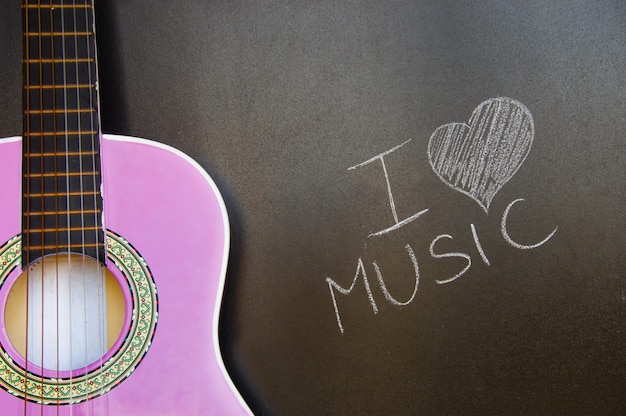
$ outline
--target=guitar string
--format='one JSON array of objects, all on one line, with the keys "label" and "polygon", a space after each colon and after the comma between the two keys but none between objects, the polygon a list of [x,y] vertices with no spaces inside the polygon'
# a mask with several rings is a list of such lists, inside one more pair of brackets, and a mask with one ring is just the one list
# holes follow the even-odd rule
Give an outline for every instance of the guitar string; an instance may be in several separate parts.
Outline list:
[{"label": "guitar string", "polygon": [[[30,235],[25,233],[24,237],[26,240],[22,250],[22,265],[25,270],[26,274],[25,330],[24,337],[25,346],[24,357],[25,361],[24,370],[24,384],[23,415],[26,416],[28,402],[26,392],[28,372],[29,342],[29,317],[30,277],[28,263],[28,255],[30,239]],[[29,22],[29,10],[26,6],[28,0],[24,0],[22,5],[24,50],[23,52],[24,66],[25,85],[30,86],[30,63],[27,61],[30,56],[30,48],[29,35],[30,31]],[[23,92],[26,101],[23,107],[24,112],[23,116],[25,133],[23,139],[25,142],[23,145],[23,151],[26,157],[30,152],[30,147],[32,143],[31,136],[31,123],[30,118],[33,116],[27,111],[31,109],[30,94],[30,89]],[[22,219],[25,231],[31,229],[31,216],[26,214],[30,212],[31,205],[30,198],[26,198],[26,209],[22,216],[27,217]],[[26,185],[26,195],[30,194],[31,186],[31,163],[26,163],[25,169],[26,173],[26,177],[23,181]]]},{"label": "guitar string", "polygon": [[[62,47],[63,73],[64,121],[66,128],[64,134],[65,157],[66,171],[68,171],[70,166],[69,155],[69,131],[68,127],[69,123],[68,111],[68,89],[67,91],[68,79],[67,66],[65,63],[67,56],[67,48],[65,38],[65,17],[62,9],[61,11],[61,31]],[[70,187],[69,174],[67,174],[65,180],[66,202],[67,200],[66,215],[67,229],[66,234],[68,243],[67,270],[68,277],[71,275],[70,246],[70,236],[71,220],[69,199],[70,191]],[[70,284],[67,286],[69,303],[68,306],[68,321],[69,343],[68,350],[69,362],[72,363],[73,359],[73,344],[71,339],[72,329],[72,287],[70,278]],[[70,364],[69,387],[69,396],[73,392],[71,365]],[[72,412],[72,404],[70,404],[70,415]]]},{"label": "guitar string", "polygon": [[[56,328],[56,334],[55,338],[56,342],[55,349],[56,354],[55,359],[55,367],[57,384],[56,388],[57,396],[57,404],[59,396],[59,372],[60,350],[59,346],[60,328],[60,321],[59,314],[60,310],[59,303],[59,244],[59,216],[55,214],[55,249],[56,251],[54,259],[55,275],[55,289],[56,309],[55,313],[56,321],[55,330]],[[52,60],[51,66],[52,98],[51,96],[52,108],[52,120],[54,136],[53,137],[53,166],[54,164],[53,172],[57,173],[59,169],[58,166],[58,156],[57,135],[58,131],[57,120],[56,85],[56,74],[54,60],[56,58],[54,36],[50,36],[50,56]],[[58,188],[58,180],[54,176],[54,199],[55,213],[59,213]],[[55,32],[56,28],[52,4],[52,0],[50,0],[50,23],[51,33]],[[57,416],[59,413],[59,408],[57,405],[56,410]],[[44,191],[42,192],[42,204],[43,200]],[[42,358],[42,372],[44,367]],[[42,334],[43,332],[43,322],[42,324]]]},{"label": "guitar string", "polygon": [[[92,183],[91,185],[94,191],[96,191],[96,181],[95,146],[95,136],[97,130],[94,125],[94,112],[96,109],[93,98],[92,75],[93,67],[95,63],[91,64],[91,49],[96,40],[89,41],[89,37],[86,37],[86,47],[89,66],[87,73],[89,89],[89,105],[92,112],[89,119],[91,135],[91,149],[92,153],[91,164],[93,175],[91,175]],[[101,368],[102,364],[101,348],[102,338],[102,298],[100,276],[101,269],[100,264],[98,241],[98,230],[96,229],[95,234],[96,252],[95,250],[97,276],[96,283],[98,306],[97,311],[98,313],[97,320],[99,328],[97,339],[98,353],[98,367]],[[84,7],[84,17],[85,31],[89,32],[92,30],[89,25],[89,11],[86,0],[80,4]],[[96,194],[91,196],[94,209],[94,219],[97,219],[97,211]],[[92,400],[92,413],[95,413],[94,408],[95,404]],[[94,12],[92,8],[91,12],[92,18]],[[94,225],[97,225],[97,221],[94,221]]]},{"label": "guitar string", "polygon": [[[84,190],[83,175],[83,164],[82,155],[83,151],[82,144],[82,135],[83,127],[81,117],[81,102],[79,94],[79,90],[77,87],[76,92],[76,99],[78,112],[76,117],[77,123],[77,136],[79,171],[80,207],[80,226],[81,264],[80,270],[82,271],[80,278],[81,284],[81,290],[83,298],[83,329],[83,357],[83,361],[87,358],[87,318],[85,296],[86,296],[85,269],[85,258],[86,254],[85,241],[84,201],[84,197],[82,191]],[[76,3],[72,0],[72,8],[73,30],[76,34],[77,28]],[[80,77],[79,64],[77,59],[74,64],[75,78],[78,85],[81,82]],[[75,33],[73,38],[75,57],[79,55],[78,38]],[[81,365],[84,363],[81,361]]]},{"label": "guitar string", "polygon": [[[87,302],[84,301],[87,295],[86,269],[87,253],[86,236],[87,230],[85,212],[85,204],[86,200],[84,195],[85,185],[83,153],[83,121],[78,115],[79,155],[79,179],[81,192],[80,203],[82,262],[82,272],[81,278],[83,298],[83,316],[87,318]],[[88,123],[91,146],[91,152],[95,151],[94,139],[95,141],[94,114],[95,110],[91,77],[93,69],[91,51],[94,41],[87,35],[84,43],[79,46],[85,46],[87,62],[86,67],[87,82],[89,86],[89,111],[90,117]],[[82,372],[86,371],[89,364],[90,340],[89,329],[85,318],[83,322],[84,339],[83,337],[84,368]],[[74,43],[77,54],[79,50],[78,36],[75,34],[79,25],[77,14],[78,7],[76,1],[72,0],[72,6],[74,29]],[[90,33],[87,4],[84,0],[80,5],[85,17],[85,32]],[[99,277],[99,266],[98,229],[95,230],[96,265],[97,277]],[[100,352],[101,336],[101,331],[98,331],[97,337],[91,341],[91,348],[97,348],[95,352]],[[92,152],[92,168],[91,175],[94,191],[96,191],[95,166],[94,156]],[[98,314],[97,326],[102,327],[101,314],[101,303],[96,307]],[[101,287],[96,277],[96,299],[101,299]],[[94,405],[92,401],[87,401],[84,406],[93,413]],[[77,82],[79,81],[80,73],[78,60],[75,64]],[[97,215],[96,197],[94,194],[94,215]],[[78,88],[76,92],[79,112],[82,104],[78,98]]]},{"label": "guitar string", "polygon": [[[84,199],[82,131],[83,127],[81,117],[81,103],[79,89],[81,82],[81,72],[79,66],[78,59],[75,59],[73,68],[77,86],[75,89],[77,109],[76,117],[77,129],[77,137],[79,172],[80,224],[81,268],[79,266],[81,287],[83,314],[83,358],[80,362],[83,368],[78,369],[74,368],[74,343],[71,336],[73,326],[72,299],[72,282],[71,241],[72,218],[69,212],[70,206],[69,149],[69,135],[66,130],[66,178],[68,221],[67,237],[68,241],[68,275],[70,282],[69,289],[70,293],[69,314],[70,339],[69,340],[70,396],[73,390],[72,380],[75,370],[84,371],[88,364],[86,360],[88,356],[87,325],[86,277],[84,273],[86,269],[85,223],[84,216]],[[74,28],[73,40],[74,51],[73,58],[78,58],[80,51],[78,42],[77,29],[76,3],[72,0],[72,23]],[[66,41],[64,14],[61,10],[63,22],[62,32],[62,39]],[[67,51],[64,51],[64,61],[67,59]],[[64,78],[67,86],[67,73]],[[64,72],[68,65],[64,63]],[[65,85],[65,93],[67,98],[67,89]],[[70,412],[72,412],[72,404],[70,404]]]},{"label": "guitar string", "polygon": [[[85,20],[86,32],[92,32],[91,40],[87,36],[87,57],[89,62],[93,59],[88,72],[88,78],[90,106],[93,112],[90,118],[91,142],[92,157],[91,162],[93,168],[92,185],[94,193],[92,194],[94,211],[93,218],[96,229],[95,235],[96,251],[96,265],[98,272],[98,298],[100,302],[98,309],[98,321],[100,330],[98,336],[99,355],[98,368],[98,375],[102,378],[103,359],[108,347],[106,335],[106,286],[105,274],[106,270],[105,263],[106,257],[100,259],[100,229],[102,229],[104,238],[104,222],[102,211],[98,211],[98,194],[99,190],[96,174],[101,171],[101,163],[96,170],[96,150],[100,158],[100,139],[99,135],[101,130],[99,117],[98,76],[95,24],[95,5],[93,0],[84,0],[85,10],[84,16]],[[99,402],[101,406],[101,414],[108,413],[108,395],[105,395]],[[100,173],[100,184],[103,179]],[[97,221],[100,214],[101,222]],[[106,256],[103,250],[102,256]],[[102,242],[104,247],[104,239]]]},{"label": "guitar string", "polygon": [[[39,72],[40,81],[39,84],[39,106],[40,111],[39,118],[40,118],[39,125],[41,133],[45,132],[44,123],[45,122],[43,112],[44,108],[43,97],[43,84],[44,80],[43,75],[43,39],[41,34],[42,30],[41,1],[38,0],[38,22],[39,34],[38,38]],[[42,264],[40,275],[41,281],[40,287],[41,295],[41,334],[40,345],[41,350],[40,354],[41,362],[40,368],[43,370],[44,349],[44,310],[45,306],[44,295],[44,269]],[[41,248],[41,256],[42,262],[44,257],[45,236],[44,231],[44,218],[43,196],[42,198],[42,207],[41,214],[42,218],[41,237],[42,241]],[[43,158],[40,158],[40,175],[42,195],[45,187],[45,180],[43,175],[44,167]],[[40,154],[44,154],[44,136],[42,134],[39,136]],[[39,410],[41,416],[43,413],[43,404],[40,404]],[[43,372],[41,370],[41,384],[43,387]]]},{"label": "guitar string", "polygon": [[[95,157],[94,153],[96,149],[95,144],[95,135],[96,129],[94,125],[94,118],[96,109],[93,97],[93,86],[92,72],[96,63],[92,63],[91,49],[96,41],[87,35],[83,45],[86,49],[87,67],[87,83],[89,86],[89,108],[91,116],[89,119],[89,126],[92,157],[91,162],[92,170],[93,174],[91,175],[93,191],[97,191],[95,174],[96,170]],[[97,273],[96,286],[96,299],[100,302],[97,306],[98,317],[97,322],[100,329],[97,334],[96,341],[97,351],[99,355],[101,351],[102,335],[101,295],[100,272],[101,268],[100,263],[98,241],[98,232],[97,228],[95,232],[96,254],[96,269]],[[89,12],[87,2],[83,1],[80,5],[84,15],[85,32],[90,33],[89,20]],[[75,31],[78,27],[76,0],[72,0],[73,8],[74,27]],[[81,195],[81,223],[84,228],[86,220],[84,214],[83,205],[85,201],[85,195]],[[93,203],[95,220],[94,224],[97,225],[97,198],[95,194],[93,196]],[[85,231],[83,227],[82,237],[83,245],[83,271],[85,271],[84,263],[86,259],[86,249],[84,244]],[[81,181],[81,190],[84,190],[83,183],[83,159],[81,155],[80,161]],[[94,412],[94,405],[93,401],[88,401],[85,405],[88,411]],[[78,37],[74,34],[74,41],[78,52]],[[85,359],[88,355],[87,352],[87,337],[85,337]],[[100,369],[102,365],[102,357],[100,355],[98,365]],[[83,276],[83,285],[85,288],[85,276]],[[92,20],[94,11],[92,7],[91,12]],[[85,336],[87,336],[87,329],[85,326]],[[82,147],[82,136],[79,144]],[[82,294],[86,296],[85,289]],[[86,360],[85,365],[89,364]],[[91,344],[92,348],[95,346]]]},{"label": "guitar string", "polygon": [[[39,112],[40,128],[39,134],[44,132],[43,101],[43,59],[42,34],[41,1],[38,0],[37,17],[38,25],[38,29],[37,41],[39,45],[39,92],[39,106],[41,111]],[[71,248],[70,245],[70,237],[71,219],[69,209],[69,164],[67,150],[69,150],[69,136],[67,128],[68,124],[68,113],[64,110],[65,137],[66,155],[65,153],[66,163],[66,197],[68,209],[66,213],[68,224],[68,254]],[[54,145],[55,163],[55,172],[58,161],[57,157],[57,140],[56,135],[57,131],[56,106],[56,98],[55,89],[56,77],[54,73],[54,61],[51,62],[52,72],[53,94],[52,98],[53,130],[55,134],[53,139]],[[67,85],[67,66],[65,62],[67,55],[65,42],[62,42],[63,82],[63,88],[64,106],[67,111],[68,96]],[[42,318],[41,322],[42,326],[41,332],[42,336],[41,340],[42,344],[41,352],[42,382],[43,384],[44,350],[43,346],[44,334],[43,326],[44,318],[44,307],[42,304]],[[25,14],[25,33],[29,33],[29,22],[30,16],[28,7],[25,7],[24,16]],[[83,254],[86,254],[84,236],[85,232],[84,225],[84,216],[81,220],[81,230],[83,250]],[[28,338],[29,334],[28,327],[28,308],[26,308],[26,335],[27,339],[26,344],[26,358],[29,356],[28,352]],[[30,46],[28,41],[28,37],[25,37],[25,54],[27,61],[30,55]],[[44,135],[40,134],[39,139],[40,154],[44,154]],[[30,81],[30,69],[28,61],[26,64],[25,74],[28,84]],[[27,137],[30,138],[30,131],[31,127],[30,120],[30,114],[25,116],[29,119],[26,125]],[[43,175],[41,175],[40,180],[42,191],[42,209],[44,204],[43,196],[45,183]],[[44,235],[42,230],[41,259],[43,259],[45,255]],[[56,285],[57,295],[57,324],[59,318],[58,309],[58,262],[57,264],[57,280]],[[57,325],[57,373],[59,364],[59,353],[58,336],[59,326]],[[27,90],[25,93],[26,99],[26,107],[30,109],[30,94]],[[54,58],[54,38],[50,35],[52,60]],[[63,14],[61,11],[61,32],[65,32],[65,23]],[[29,298],[28,289],[29,291],[28,276],[29,267],[26,267],[26,273],[27,283],[26,288],[27,292],[26,297]],[[43,275],[43,266],[41,272],[42,302],[44,301],[43,286],[44,282]],[[27,230],[31,230],[31,216],[27,216],[26,222],[27,224]],[[27,195],[30,195],[31,185],[30,180],[27,180]],[[26,359],[25,379],[27,381],[28,373],[28,359]],[[31,164],[27,164],[26,170],[28,174],[27,178],[31,177],[30,172]],[[54,20],[51,12],[50,16],[51,26],[51,33],[53,30]],[[42,156],[40,159],[40,165],[43,173],[44,165],[44,160]],[[24,413],[26,414],[27,405],[26,407],[27,400],[25,394],[24,401]],[[59,183],[55,180],[54,185],[56,194],[57,193]],[[72,344],[70,341],[70,364],[72,361]],[[55,238],[57,242],[57,255],[59,252],[58,233]],[[46,221],[42,210],[41,217],[42,225]],[[90,100],[93,104],[93,91],[90,90]],[[75,70],[78,77],[78,63],[75,63]],[[79,130],[79,138],[81,130],[80,126],[81,122],[78,117]],[[59,219],[57,215],[55,221],[58,229],[58,223]],[[55,199],[55,207],[58,208],[58,199]],[[81,166],[80,171],[82,175],[82,160],[79,158]],[[29,198],[27,204],[29,210],[31,202]],[[70,335],[71,333],[71,317],[72,315],[70,311]],[[33,141],[28,141],[27,146],[28,148]],[[99,250],[97,250],[95,255],[99,258]],[[68,257],[68,269],[71,267],[69,261],[69,254]],[[76,13],[74,9],[74,19],[76,23]],[[79,149],[83,145],[79,139]],[[94,186],[96,182],[95,176],[93,176]],[[83,207],[83,202],[81,199],[81,212]],[[78,42],[75,38],[75,48]],[[92,145],[95,139],[92,135]],[[50,0],[50,7],[54,3]],[[96,235],[96,242],[100,238]],[[24,4],[29,5],[28,0]],[[91,53],[88,46],[88,54]],[[40,413],[44,410],[42,406]],[[71,385],[71,375],[70,377],[70,387]],[[76,92],[78,97],[78,89]],[[93,161],[94,165],[95,168],[95,161]],[[82,176],[81,177],[81,185],[82,183]],[[91,78],[91,71],[89,75]]]}]

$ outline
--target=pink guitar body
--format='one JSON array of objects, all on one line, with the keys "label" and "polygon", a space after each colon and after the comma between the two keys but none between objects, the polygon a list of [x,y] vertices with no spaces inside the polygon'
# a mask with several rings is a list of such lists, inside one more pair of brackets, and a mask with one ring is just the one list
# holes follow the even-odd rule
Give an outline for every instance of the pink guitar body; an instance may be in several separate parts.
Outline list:
[{"label": "pink guitar body", "polygon": [[[226,372],[221,356],[217,332],[229,245],[229,225],[224,203],[211,178],[193,161],[181,153],[166,146],[145,140],[105,134],[101,139],[104,212],[104,226],[129,242],[145,261],[152,273],[158,301],[158,318],[151,343],[138,365],[116,385],[106,392],[75,404],[43,404],[10,394],[4,386],[0,393],[0,415],[5,416],[30,415],[53,416],[172,416],[239,415],[251,414]],[[21,140],[17,138],[0,140],[0,171],[2,199],[0,206],[0,245],[21,233]],[[7,288],[20,272],[17,266],[8,276],[0,291],[0,342],[11,358],[20,360],[10,345],[4,325]],[[133,312],[132,299],[142,296],[125,288],[126,313],[125,326],[129,327]],[[106,265],[121,283],[125,278],[110,259]],[[121,335],[112,350],[118,349],[125,341]],[[115,355],[109,351],[104,361]]]}]

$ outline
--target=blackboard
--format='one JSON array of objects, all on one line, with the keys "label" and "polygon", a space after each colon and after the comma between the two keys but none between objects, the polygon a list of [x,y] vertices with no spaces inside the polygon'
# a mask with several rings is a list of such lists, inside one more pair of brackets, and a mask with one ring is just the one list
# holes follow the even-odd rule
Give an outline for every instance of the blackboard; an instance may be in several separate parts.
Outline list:
[{"label": "blackboard", "polygon": [[[221,324],[221,342],[228,370],[255,414],[264,415],[553,415],[626,414],[626,194],[626,104],[626,6],[618,0],[508,2],[504,1],[196,1],[103,0],[96,3],[102,97],[102,124],[105,131],[153,139],[172,145],[191,155],[213,176],[223,194],[231,220],[232,244]],[[0,16],[0,137],[20,133],[20,2],[2,0]],[[504,151],[494,136],[517,145]]]}]

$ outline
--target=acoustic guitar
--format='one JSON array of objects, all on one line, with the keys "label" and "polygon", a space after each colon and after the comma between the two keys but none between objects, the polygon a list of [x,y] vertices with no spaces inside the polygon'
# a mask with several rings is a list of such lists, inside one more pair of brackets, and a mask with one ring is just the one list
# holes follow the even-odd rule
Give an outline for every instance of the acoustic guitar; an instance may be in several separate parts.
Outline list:
[{"label": "acoustic guitar", "polygon": [[218,325],[229,247],[229,224],[224,202],[212,179],[195,161],[171,147],[142,139],[102,134],[99,125],[97,67],[93,0],[23,0],[23,136],[0,140],[0,337],[0,415],[83,416],[236,415],[251,414],[227,373],[219,350]]}]

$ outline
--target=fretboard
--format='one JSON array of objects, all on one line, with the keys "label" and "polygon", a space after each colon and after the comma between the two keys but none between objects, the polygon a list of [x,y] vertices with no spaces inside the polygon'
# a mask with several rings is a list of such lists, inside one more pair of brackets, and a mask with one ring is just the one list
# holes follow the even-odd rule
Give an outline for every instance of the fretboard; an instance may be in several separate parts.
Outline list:
[{"label": "fretboard", "polygon": [[23,151],[22,218],[23,266],[31,263],[44,255],[69,252],[86,255],[104,262],[104,235],[102,227],[102,210],[97,80],[93,6],[91,0],[23,0],[22,8],[23,26]]}]

